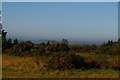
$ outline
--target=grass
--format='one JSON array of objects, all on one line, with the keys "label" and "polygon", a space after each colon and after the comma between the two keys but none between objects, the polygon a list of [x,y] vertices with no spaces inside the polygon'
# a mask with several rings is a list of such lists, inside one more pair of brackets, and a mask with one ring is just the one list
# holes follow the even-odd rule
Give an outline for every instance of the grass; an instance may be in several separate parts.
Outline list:
[{"label": "grass", "polygon": [[84,57],[85,61],[88,62],[95,60],[93,61],[95,61],[102,66],[102,68],[108,67],[109,68],[116,67],[120,67],[120,64],[118,60],[118,56],[112,55],[105,55],[92,53],[77,53],[75,54],[83,57]]},{"label": "grass", "polygon": [[97,69],[83,70],[78,69],[78,70],[59,71],[58,70],[50,71],[33,71],[27,72],[21,71],[7,70],[3,70],[3,78],[118,78],[118,71],[117,71],[110,69],[102,69],[104,70],[100,69]]},{"label": "grass", "polygon": [[[36,63],[36,57],[20,57],[5,55],[3,55],[2,62],[2,67],[3,71],[2,72],[3,78],[118,78],[118,71],[116,70],[110,69],[112,68],[104,69],[93,69],[83,70],[79,69],[67,70],[63,71],[55,70],[47,70],[45,64],[46,66],[45,61],[46,58],[45,57],[41,57],[38,59],[37,59],[39,64]],[[87,56],[89,55],[85,56],[84,54],[84,57],[90,57],[94,58],[91,56]],[[114,59],[116,58],[111,58]]]},{"label": "grass", "polygon": [[76,53],[76,55],[79,55],[85,57],[90,57],[100,59],[118,59],[118,56],[114,55],[105,55],[101,54],[89,53]]}]

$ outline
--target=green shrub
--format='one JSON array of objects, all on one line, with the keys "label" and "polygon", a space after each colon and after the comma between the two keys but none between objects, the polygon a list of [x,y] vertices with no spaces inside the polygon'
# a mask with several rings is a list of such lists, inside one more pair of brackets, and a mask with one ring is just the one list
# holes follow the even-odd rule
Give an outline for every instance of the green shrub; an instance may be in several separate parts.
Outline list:
[{"label": "green shrub", "polygon": [[95,53],[99,54],[108,55],[118,55],[119,50],[118,46],[111,46],[113,47],[109,46],[101,46],[97,48],[95,52]]},{"label": "green shrub", "polygon": [[95,69],[100,68],[100,66],[94,59],[93,61],[89,62],[86,63],[86,67],[84,68],[89,69]]},{"label": "green shrub", "polygon": [[10,49],[9,48],[9,53],[11,53],[11,55],[20,56],[31,56],[33,54],[30,54],[30,50],[31,51],[33,47],[33,43],[29,42],[31,41],[25,41],[27,42],[22,42],[15,45]]},{"label": "green shrub", "polygon": [[57,69],[61,70],[70,69],[76,69],[81,68],[85,66],[85,63],[83,58],[74,54],[68,53],[56,53],[52,55],[51,58],[47,60],[47,65],[48,63],[47,67],[51,69]]}]

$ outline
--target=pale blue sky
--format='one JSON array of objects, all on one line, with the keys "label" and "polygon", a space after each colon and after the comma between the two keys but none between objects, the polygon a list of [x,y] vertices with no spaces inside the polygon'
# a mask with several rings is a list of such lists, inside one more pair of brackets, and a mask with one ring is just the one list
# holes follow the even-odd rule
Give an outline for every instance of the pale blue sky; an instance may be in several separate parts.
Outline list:
[{"label": "pale blue sky", "polygon": [[9,32],[7,37],[12,38],[17,38],[23,40],[34,40],[45,39],[56,40],[60,40],[64,38],[69,40],[70,41],[102,41],[113,40],[117,40],[118,36],[118,7],[117,2],[92,2],[77,2],[79,3],[71,2],[72,3],[67,2],[63,2],[59,3],[51,2],[47,3],[41,2],[35,2],[37,3],[31,2],[32,3],[28,2],[3,2],[3,21],[4,29]]}]

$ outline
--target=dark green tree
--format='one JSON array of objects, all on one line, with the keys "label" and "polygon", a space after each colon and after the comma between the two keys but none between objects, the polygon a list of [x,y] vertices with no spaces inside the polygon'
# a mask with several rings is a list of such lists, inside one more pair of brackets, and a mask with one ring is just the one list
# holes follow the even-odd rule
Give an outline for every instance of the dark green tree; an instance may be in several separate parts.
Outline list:
[{"label": "dark green tree", "polygon": [[2,51],[3,53],[6,48],[7,50],[7,42],[6,38],[7,32],[6,33],[3,29],[2,31]]},{"label": "dark green tree", "polygon": [[2,31],[2,39],[5,40],[6,40],[6,39],[7,31],[6,33],[3,29]]},{"label": "dark green tree", "polygon": [[104,42],[102,46],[112,46],[113,45],[113,41],[111,40],[110,40],[106,43]]},{"label": "dark green tree", "polygon": [[50,41],[47,41],[46,45],[50,45]]},{"label": "dark green tree", "polygon": [[119,37],[118,42],[120,42],[120,38]]},{"label": "dark green tree", "polygon": [[11,48],[13,44],[12,45],[12,40],[10,38],[7,42],[7,48]]},{"label": "dark green tree", "polygon": [[112,46],[113,45],[113,41],[111,40],[107,42],[108,47],[109,46]]},{"label": "dark green tree", "polygon": [[15,45],[19,43],[18,42],[17,38],[15,39],[13,44]]}]

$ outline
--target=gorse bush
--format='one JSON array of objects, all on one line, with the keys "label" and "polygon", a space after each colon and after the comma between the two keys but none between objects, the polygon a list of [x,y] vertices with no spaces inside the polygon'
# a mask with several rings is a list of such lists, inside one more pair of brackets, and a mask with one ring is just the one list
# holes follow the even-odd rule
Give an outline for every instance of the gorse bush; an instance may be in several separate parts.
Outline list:
[{"label": "gorse bush", "polygon": [[19,56],[28,56],[30,52],[33,48],[33,43],[29,42],[31,41],[25,41],[27,42],[22,42],[15,45],[11,48],[9,50],[10,53],[12,53],[12,55]]},{"label": "gorse bush", "polygon": [[46,52],[50,53],[55,52],[62,52],[69,51],[69,49],[68,45],[59,43],[55,43],[57,44],[49,44],[51,45],[43,44],[45,45],[41,44],[38,46],[40,50],[41,48],[42,52]]},{"label": "gorse bush", "polygon": [[43,56],[52,55],[53,53],[60,52],[68,52],[69,50],[68,45],[62,43],[50,44],[46,43],[48,44],[43,43],[39,44],[34,44],[31,42],[29,41],[25,41],[27,42],[21,42],[14,45],[9,49],[6,49],[6,53],[8,53],[8,52],[12,54],[10,55],[21,56]]},{"label": "gorse bush", "polygon": [[85,66],[85,63],[83,58],[74,54],[68,53],[56,53],[52,55],[51,58],[46,61],[48,65],[46,66],[50,69],[57,69],[61,70],[70,69],[76,69],[81,68]]},{"label": "gorse bush", "polygon": [[85,68],[88,69],[96,69],[100,68],[100,64],[99,64],[94,60],[90,62],[87,62]]}]

